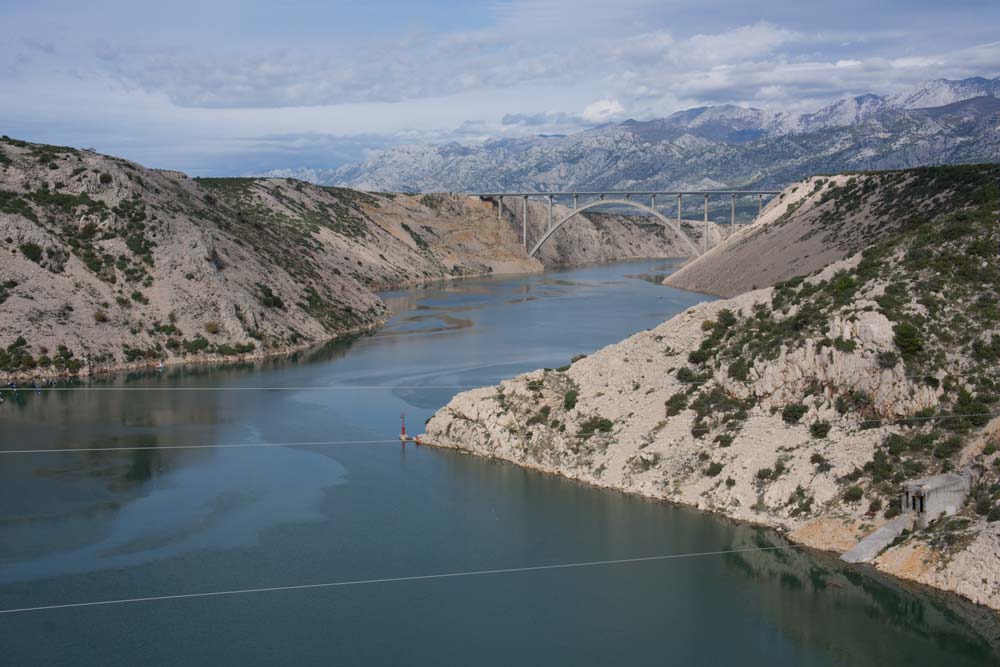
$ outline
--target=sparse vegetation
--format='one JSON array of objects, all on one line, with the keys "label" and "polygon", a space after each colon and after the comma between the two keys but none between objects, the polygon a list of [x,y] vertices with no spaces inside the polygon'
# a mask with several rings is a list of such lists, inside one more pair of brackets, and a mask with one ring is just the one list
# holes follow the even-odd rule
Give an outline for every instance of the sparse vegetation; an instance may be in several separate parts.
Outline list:
[{"label": "sparse vegetation", "polygon": [[846,502],[852,503],[857,502],[861,500],[863,496],[863,491],[861,487],[857,486],[852,486],[847,489],[844,494],[844,498]]},{"label": "sparse vegetation", "polygon": [[820,438],[826,438],[831,429],[831,423],[824,421],[816,421],[810,425],[810,432],[813,437]]},{"label": "sparse vegetation", "polygon": [[564,393],[563,406],[566,411],[574,409],[577,403],[578,397],[578,390],[574,389],[570,389]]},{"label": "sparse vegetation", "polygon": [[20,245],[19,248],[22,254],[28,259],[37,263],[41,261],[43,254],[43,250],[39,245],[32,242],[28,242]]},{"label": "sparse vegetation", "polygon": [[782,411],[782,418],[785,423],[790,424],[798,423],[801,418],[807,413],[808,409],[804,404],[798,403],[794,403],[785,406]]}]

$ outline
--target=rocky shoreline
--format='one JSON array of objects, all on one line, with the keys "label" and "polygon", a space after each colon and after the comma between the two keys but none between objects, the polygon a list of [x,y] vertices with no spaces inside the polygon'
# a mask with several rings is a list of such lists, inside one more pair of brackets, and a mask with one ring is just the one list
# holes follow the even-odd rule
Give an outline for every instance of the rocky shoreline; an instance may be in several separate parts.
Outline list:
[{"label": "rocky shoreline", "polygon": [[[422,443],[509,462],[590,485],[692,507],[739,521],[775,528],[791,542],[815,549],[842,554],[885,522],[885,518],[869,515],[870,502],[847,502],[838,479],[853,473],[859,460],[870,458],[878,441],[892,431],[891,427],[863,430],[855,426],[818,442],[805,426],[788,426],[767,401],[753,408],[739,437],[706,460],[700,454],[709,447],[691,433],[695,416],[683,413],[664,419],[664,403],[685,387],[671,371],[683,367],[683,358],[697,346],[701,323],[726,308],[747,307],[770,295],[770,288],[731,300],[699,304],[664,324],[574,362],[567,370],[536,370],[494,386],[462,392],[428,422]],[[904,544],[886,551],[872,565],[879,571],[963,596],[973,602],[1000,611],[1000,523],[987,524],[966,549],[945,561],[921,543]],[[672,349],[675,366],[658,365],[653,373],[644,373],[626,360],[662,357],[664,346]],[[787,503],[806,487],[820,511],[796,512],[798,507]],[[778,478],[761,481],[760,470],[782,468]],[[575,392],[572,408],[566,409],[566,395]],[[816,454],[823,457],[822,473],[813,461]],[[723,469],[711,475],[713,463],[722,463]]]}]

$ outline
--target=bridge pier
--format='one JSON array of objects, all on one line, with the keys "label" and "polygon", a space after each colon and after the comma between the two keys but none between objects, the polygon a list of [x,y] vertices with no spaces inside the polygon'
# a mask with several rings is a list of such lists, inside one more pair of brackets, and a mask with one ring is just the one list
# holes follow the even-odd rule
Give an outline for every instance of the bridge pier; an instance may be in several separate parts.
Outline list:
[{"label": "bridge pier", "polygon": [[704,196],[704,215],[703,248],[703,252],[707,252],[708,248],[709,214],[709,196],[706,192]]},{"label": "bridge pier", "polygon": [[578,194],[574,193],[573,196],[573,208],[575,211],[578,207]]},{"label": "bridge pier", "polygon": [[735,228],[736,201],[736,194],[732,192],[731,197],[731,233],[734,232]]},{"label": "bridge pier", "polygon": [[526,195],[522,197],[522,243],[525,249],[527,249],[527,227],[528,205],[528,197]]},{"label": "bridge pier", "polygon": [[553,196],[551,193],[548,197],[548,224],[547,229],[551,229],[552,225]]},{"label": "bridge pier", "polygon": [[758,208],[758,217],[761,215],[763,206],[763,194],[758,194],[759,203]]},{"label": "bridge pier", "polygon": [[503,196],[501,195],[502,196],[498,196],[498,222],[502,222],[502,214]]}]

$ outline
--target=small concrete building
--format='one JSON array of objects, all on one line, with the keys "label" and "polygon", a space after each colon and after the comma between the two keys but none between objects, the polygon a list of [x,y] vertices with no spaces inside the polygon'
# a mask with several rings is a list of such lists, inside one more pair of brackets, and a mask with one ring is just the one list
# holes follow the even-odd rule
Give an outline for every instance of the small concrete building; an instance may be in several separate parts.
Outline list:
[{"label": "small concrete building", "polygon": [[914,516],[919,527],[925,527],[932,521],[944,515],[953,515],[964,506],[974,481],[972,470],[967,470],[962,473],[947,473],[923,478],[903,483],[902,508],[903,512]]}]

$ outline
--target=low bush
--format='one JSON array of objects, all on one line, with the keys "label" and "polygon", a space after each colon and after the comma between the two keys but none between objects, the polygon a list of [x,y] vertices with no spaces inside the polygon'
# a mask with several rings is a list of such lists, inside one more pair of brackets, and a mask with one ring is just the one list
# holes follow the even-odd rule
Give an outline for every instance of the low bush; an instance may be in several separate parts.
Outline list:
[{"label": "low bush", "polygon": [[577,403],[578,397],[578,392],[575,388],[567,391],[564,395],[564,399],[563,404],[565,410],[570,410],[574,409]]},{"label": "low bush", "polygon": [[855,351],[857,345],[855,341],[846,339],[839,337],[832,341],[833,347],[842,352],[849,353]]},{"label": "low bush", "polygon": [[596,433],[607,433],[611,431],[614,425],[611,420],[597,416],[594,416],[580,424],[581,436],[588,437]]},{"label": "low bush", "polygon": [[32,242],[28,242],[20,245],[19,248],[23,255],[30,260],[37,263],[41,260],[43,253],[42,249],[39,245]]},{"label": "low bush", "polygon": [[666,417],[675,416],[685,409],[687,406],[687,395],[683,392],[678,392],[672,396],[665,402],[666,412]]},{"label": "low bush", "polygon": [[702,364],[706,362],[710,357],[710,353],[706,350],[699,349],[694,351],[690,352],[688,356],[688,362],[695,364]]},{"label": "low bush", "polygon": [[731,446],[735,438],[732,434],[724,433],[716,436],[715,441],[720,447],[725,448]]},{"label": "low bush", "polygon": [[923,348],[924,343],[919,330],[916,326],[908,322],[902,322],[895,325],[893,329],[894,335],[894,342],[900,350],[904,358],[911,358],[920,352]]},{"label": "low bush", "polygon": [[823,455],[817,452],[812,454],[810,458],[810,462],[818,466],[827,463],[827,461]]},{"label": "low bush", "polygon": [[791,424],[797,423],[806,413],[808,409],[804,404],[798,403],[793,403],[785,406],[782,411],[782,418],[786,423]]},{"label": "low bush", "polygon": [[889,351],[883,351],[878,354],[878,361],[880,368],[887,369],[894,368],[898,363],[899,357],[895,352]]},{"label": "low bush", "polygon": [[818,421],[811,424],[810,428],[810,432],[813,437],[820,438],[826,438],[831,429],[831,423],[824,421]]},{"label": "low bush", "polygon": [[258,283],[257,286],[259,291],[257,296],[258,300],[263,306],[271,308],[281,309],[285,308],[283,301],[279,296],[275,294],[269,286]]},{"label": "low bush", "polygon": [[527,425],[545,424],[548,420],[551,410],[550,406],[543,406],[537,413],[527,420]]}]

